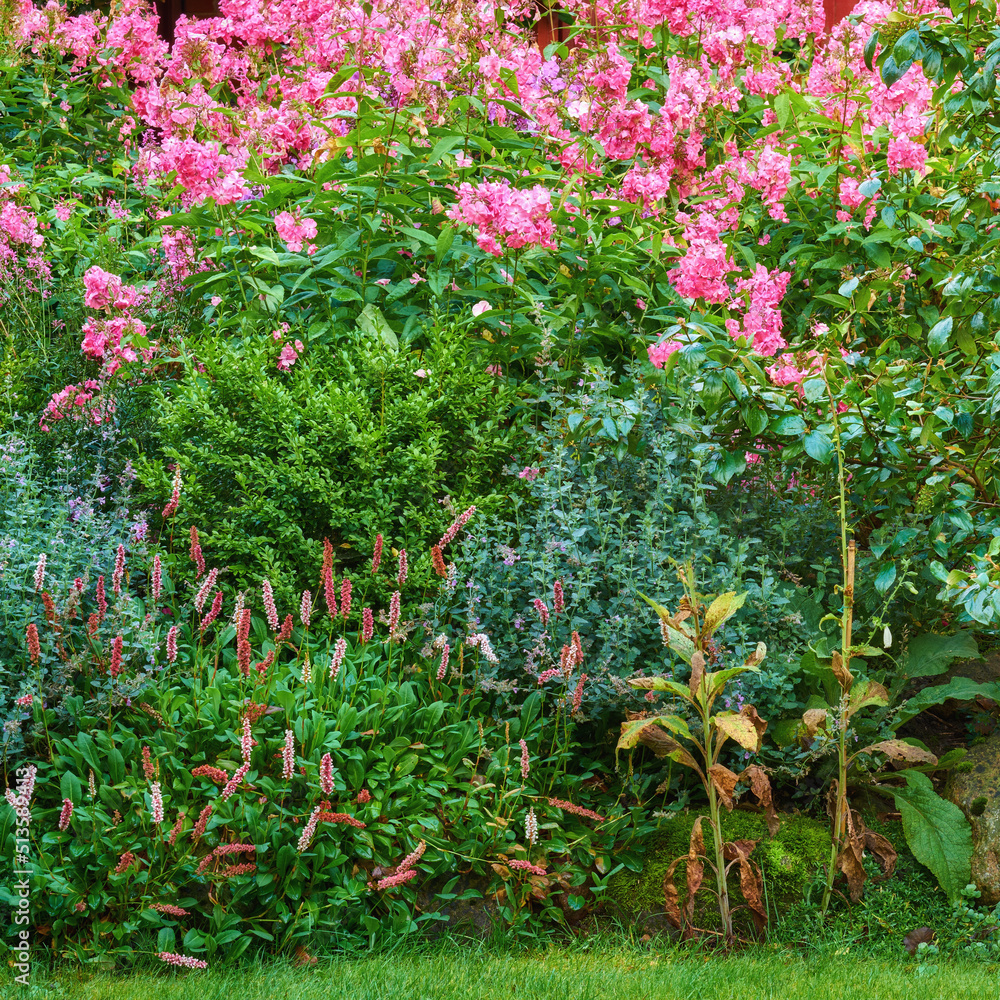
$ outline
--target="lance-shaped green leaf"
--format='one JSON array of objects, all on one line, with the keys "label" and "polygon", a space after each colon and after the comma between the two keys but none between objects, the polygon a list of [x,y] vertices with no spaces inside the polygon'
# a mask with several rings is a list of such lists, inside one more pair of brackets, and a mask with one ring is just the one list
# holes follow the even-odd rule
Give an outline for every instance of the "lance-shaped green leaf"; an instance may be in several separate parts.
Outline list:
[{"label": "lance-shaped green leaf", "polygon": [[905,787],[891,789],[902,818],[904,833],[914,857],[934,874],[951,901],[960,900],[962,891],[971,879],[972,834],[969,823],[959,806],[942,798],[935,792],[930,778],[918,771],[909,770],[904,772],[907,783]]},{"label": "lance-shaped green leaf", "polygon": [[731,678],[748,671],[759,672],[757,668],[742,665],[736,667],[728,668],[708,674],[705,680],[705,684],[710,698],[718,695]]},{"label": "lance-shaped green leaf", "polygon": [[981,696],[1000,702],[1000,683],[994,682],[979,683],[964,677],[953,677],[948,683],[925,688],[906,702],[898,714],[898,722],[893,726],[896,728],[928,708],[941,704],[950,699],[969,701]]},{"label": "lance-shaped green leaf", "polygon": [[629,680],[630,686],[643,690],[668,691],[685,699],[689,699],[689,692],[687,686],[683,685],[664,677],[643,677]]}]

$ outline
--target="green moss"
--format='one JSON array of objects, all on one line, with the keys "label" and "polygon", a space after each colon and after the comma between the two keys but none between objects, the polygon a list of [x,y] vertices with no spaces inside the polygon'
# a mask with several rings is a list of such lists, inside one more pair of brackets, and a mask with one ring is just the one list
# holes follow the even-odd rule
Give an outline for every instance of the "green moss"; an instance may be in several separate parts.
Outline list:
[{"label": "green moss", "polygon": [[[801,900],[806,887],[813,879],[818,867],[829,857],[830,833],[826,824],[804,816],[785,816],[776,837],[769,838],[764,818],[759,814],[737,810],[723,817],[723,830],[726,840],[750,839],[759,841],[750,858],[760,866],[764,882],[765,901],[770,913],[776,915],[788,906]],[[679,856],[687,853],[691,831],[698,813],[686,812],[669,821],[666,827],[650,839],[642,871],[623,871],[610,880],[609,896],[627,911],[663,911],[663,879],[671,863]],[[738,874],[731,872],[730,889],[734,905],[742,904]],[[707,889],[703,889],[700,914],[712,913],[712,900]],[[686,890],[682,863],[676,872],[678,888],[683,896]],[[714,885],[714,877],[706,870],[705,886]],[[707,845],[711,834],[706,824],[705,831]]]}]

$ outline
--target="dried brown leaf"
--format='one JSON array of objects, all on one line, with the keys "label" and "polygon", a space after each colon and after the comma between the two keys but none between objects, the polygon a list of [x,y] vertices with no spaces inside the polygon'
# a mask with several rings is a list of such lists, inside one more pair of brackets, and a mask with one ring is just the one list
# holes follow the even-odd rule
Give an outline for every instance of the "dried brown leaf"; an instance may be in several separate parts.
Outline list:
[{"label": "dried brown leaf", "polygon": [[806,738],[811,740],[815,735],[818,729],[826,727],[828,719],[828,712],[824,709],[810,709],[803,714],[802,720],[806,730]]},{"label": "dried brown leaf", "polygon": [[765,816],[769,833],[772,837],[776,835],[780,827],[780,821],[773,802],[771,785],[768,777],[763,768],[758,765],[750,765],[740,774],[740,780],[749,781],[751,789],[765,811]]},{"label": "dried brown leaf", "polygon": [[688,928],[693,925],[695,897],[701,886],[704,876],[704,864],[702,860],[705,850],[702,828],[702,817],[698,817],[692,829],[686,866],[687,896],[684,913]]},{"label": "dried brown leaf", "polygon": [[701,685],[702,680],[705,674],[706,661],[704,656],[700,650],[696,650],[690,659],[691,671],[689,686],[691,696],[695,697]]},{"label": "dried brown leaf", "polygon": [[886,740],[869,746],[858,752],[863,753],[870,753],[877,752],[885,754],[893,759],[898,760],[927,763],[934,765],[938,764],[938,759],[933,753],[900,740]]},{"label": "dried brown leaf", "polygon": [[831,668],[834,675],[844,691],[848,691],[853,683],[853,676],[847,668],[839,651],[833,651],[831,659]]},{"label": "dried brown leaf", "polygon": [[720,797],[722,803],[730,812],[733,808],[733,793],[739,780],[738,776],[732,771],[720,764],[714,764],[709,769],[709,776]]}]

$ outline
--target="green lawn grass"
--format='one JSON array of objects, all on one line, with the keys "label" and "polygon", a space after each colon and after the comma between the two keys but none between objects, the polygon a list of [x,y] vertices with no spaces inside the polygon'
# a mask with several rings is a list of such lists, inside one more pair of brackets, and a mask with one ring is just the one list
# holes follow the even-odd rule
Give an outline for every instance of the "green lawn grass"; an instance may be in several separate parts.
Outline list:
[{"label": "green lawn grass", "polygon": [[1000,997],[1000,965],[939,961],[935,966],[918,964],[901,951],[897,960],[852,955],[850,951],[809,957],[766,947],[727,957],[681,950],[603,949],[588,951],[564,947],[506,956],[456,944],[452,951],[334,960],[305,969],[278,963],[239,970],[191,972],[154,968],[119,976],[101,974],[90,977],[69,971],[38,975],[26,990],[7,981],[0,989],[3,996],[113,1000],[389,1000],[641,1000],[799,1000],[989,1000]]}]

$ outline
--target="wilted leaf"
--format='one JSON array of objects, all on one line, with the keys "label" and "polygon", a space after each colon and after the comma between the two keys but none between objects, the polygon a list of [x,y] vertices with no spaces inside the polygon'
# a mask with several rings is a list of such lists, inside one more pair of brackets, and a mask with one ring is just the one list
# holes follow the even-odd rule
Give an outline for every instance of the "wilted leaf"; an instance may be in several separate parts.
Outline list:
[{"label": "wilted leaf", "polygon": [[702,860],[705,850],[702,828],[702,816],[695,820],[690,838],[686,869],[687,893],[685,908],[685,915],[688,928],[693,925],[695,897],[701,886],[704,876],[704,864]]},{"label": "wilted leaf", "polygon": [[658,717],[650,719],[639,719],[621,723],[621,734],[616,750],[629,749],[640,743],[652,750],[657,756],[669,756],[676,761],[692,768],[700,775],[701,771],[693,757],[679,742],[669,735],[657,724],[661,719],[670,717]]},{"label": "wilted leaf", "polygon": [[664,677],[642,677],[628,680],[631,687],[642,690],[668,691],[687,699],[689,690],[683,685]]},{"label": "wilted leaf", "polygon": [[689,681],[689,685],[690,695],[692,699],[696,697],[705,673],[705,660],[704,656],[700,651],[696,650],[692,655],[690,660],[691,668],[691,673]]},{"label": "wilted leaf", "polygon": [[715,715],[712,720],[718,730],[722,732],[725,736],[734,740],[746,749],[752,752],[757,752],[760,748],[761,738],[766,728],[767,723],[758,716],[753,706],[744,706],[740,713],[725,712]]},{"label": "wilted leaf", "polygon": [[762,642],[758,642],[755,651],[744,661],[744,666],[748,668],[756,668],[764,659],[767,652],[767,648],[766,644]]},{"label": "wilted leaf", "polygon": [[702,631],[702,635],[706,637],[710,636],[743,605],[746,599],[746,593],[738,595],[734,592],[728,592],[718,596],[709,607],[705,614]]},{"label": "wilted leaf", "polygon": [[853,688],[850,695],[848,710],[848,716],[851,717],[864,707],[873,706],[883,707],[888,705],[888,692],[884,686],[874,681],[868,681]]},{"label": "wilted leaf", "polygon": [[739,780],[736,774],[722,765],[714,764],[709,769],[710,778],[720,797],[723,805],[731,812],[733,806],[733,793]]},{"label": "wilted leaf", "polygon": [[915,955],[920,944],[925,943],[929,944],[934,940],[935,932],[929,927],[924,926],[913,930],[906,935],[903,940],[904,947],[911,956]]},{"label": "wilted leaf", "polygon": [[806,729],[806,735],[808,739],[812,739],[819,728],[825,728],[827,724],[828,716],[827,710],[821,709],[810,709],[803,714],[802,721]]},{"label": "wilted leaf", "polygon": [[853,682],[853,676],[845,666],[840,651],[833,651],[831,659],[831,668],[834,675],[844,691],[849,690]]},{"label": "wilted leaf", "polygon": [[776,835],[780,827],[780,821],[772,800],[772,791],[769,779],[763,768],[758,765],[749,765],[739,776],[741,781],[749,781],[751,789],[765,811],[765,816],[769,833],[772,837]]},{"label": "wilted leaf", "polygon": [[892,759],[925,763],[934,765],[938,764],[938,758],[930,752],[901,740],[887,740],[868,746],[857,753],[870,753],[877,752],[885,754]]}]

